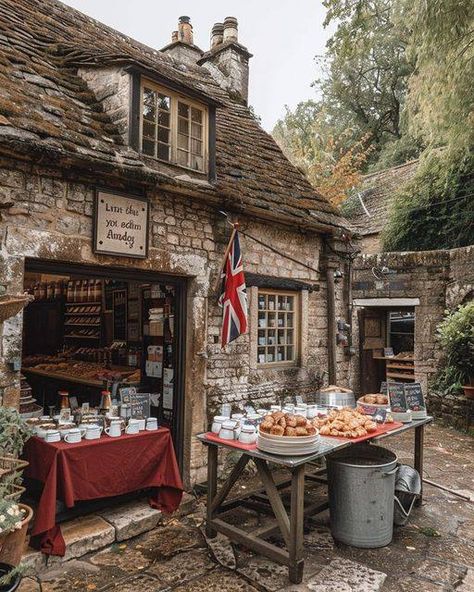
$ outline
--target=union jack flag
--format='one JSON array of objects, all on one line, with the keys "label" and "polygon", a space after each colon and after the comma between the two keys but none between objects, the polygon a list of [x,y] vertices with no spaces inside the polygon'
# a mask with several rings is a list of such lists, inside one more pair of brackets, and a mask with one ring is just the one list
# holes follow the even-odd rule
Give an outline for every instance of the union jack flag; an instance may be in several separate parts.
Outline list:
[{"label": "union jack flag", "polygon": [[229,343],[236,339],[240,335],[246,333],[247,329],[247,298],[245,280],[242,262],[242,257],[238,232],[235,231],[231,240],[231,245],[229,251],[225,260],[222,272],[222,283],[221,294],[219,298],[219,304],[223,309],[223,322],[221,336],[221,344],[223,348]]}]

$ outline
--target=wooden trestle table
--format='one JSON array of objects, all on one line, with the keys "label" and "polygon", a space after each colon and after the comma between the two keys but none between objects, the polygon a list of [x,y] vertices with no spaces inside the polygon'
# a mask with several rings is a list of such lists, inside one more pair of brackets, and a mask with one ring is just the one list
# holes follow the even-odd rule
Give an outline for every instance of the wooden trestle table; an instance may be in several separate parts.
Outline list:
[{"label": "wooden trestle table", "polygon": [[[214,538],[218,532],[228,537],[232,542],[240,544],[278,563],[288,566],[291,583],[300,583],[303,577],[304,563],[303,554],[304,518],[322,512],[328,508],[328,501],[321,503],[305,503],[305,480],[325,483],[325,469],[313,466],[315,461],[338,450],[354,445],[350,440],[325,437],[321,437],[317,452],[303,456],[280,456],[260,451],[258,449],[240,450],[234,446],[232,442],[216,441],[208,438],[205,433],[196,436],[207,448],[208,453],[207,476],[207,508],[206,533],[209,538]],[[246,507],[274,515],[274,520],[269,524],[258,528],[250,533],[224,520],[224,513],[239,507]],[[415,433],[414,452],[414,466],[423,478],[423,451],[424,427],[432,421],[432,416],[406,424],[393,430],[366,440],[374,442],[414,429]],[[250,492],[226,501],[228,495],[249,461],[253,461],[263,485],[262,489]],[[217,490],[218,462],[218,453],[219,447],[241,452],[241,456],[219,491]],[[269,463],[286,468],[290,471],[290,478],[275,484]],[[280,531],[287,548],[279,547],[265,540]],[[285,506],[281,492],[290,487],[290,501],[288,511]],[[421,505],[422,495],[417,499],[417,505]]]}]

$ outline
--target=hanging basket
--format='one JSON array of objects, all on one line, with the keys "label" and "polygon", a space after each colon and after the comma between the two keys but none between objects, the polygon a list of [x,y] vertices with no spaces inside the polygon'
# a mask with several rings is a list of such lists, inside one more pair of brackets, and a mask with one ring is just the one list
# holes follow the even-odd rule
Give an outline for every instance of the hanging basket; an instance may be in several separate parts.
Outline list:
[{"label": "hanging basket", "polygon": [[12,484],[9,488],[9,493],[5,494],[4,498],[8,500],[18,502],[20,499],[23,493],[26,491],[25,487],[18,485]]},{"label": "hanging basket", "polygon": [[24,294],[20,295],[8,295],[0,296],[0,323],[14,316],[19,313],[22,309],[34,299],[34,297],[28,294]]},{"label": "hanging basket", "polygon": [[10,474],[22,471],[29,464],[27,461],[11,457],[5,456],[0,456],[0,483],[4,476]]}]

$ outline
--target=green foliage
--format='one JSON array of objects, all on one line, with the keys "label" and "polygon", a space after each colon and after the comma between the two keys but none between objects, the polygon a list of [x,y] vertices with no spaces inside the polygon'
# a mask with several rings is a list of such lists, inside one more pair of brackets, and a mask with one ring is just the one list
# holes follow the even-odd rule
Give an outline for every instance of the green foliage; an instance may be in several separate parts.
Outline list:
[{"label": "green foliage", "polygon": [[17,410],[9,407],[0,406],[0,455],[8,455],[16,458],[20,456],[22,452],[25,442],[31,437],[32,433],[25,421],[21,417]]},{"label": "green foliage", "polygon": [[474,163],[474,152],[453,149],[449,150],[432,150],[422,159],[415,177],[402,188],[396,196],[389,214],[389,220],[382,234],[383,247],[385,251],[420,250],[445,249],[466,246],[474,243],[474,178],[472,174]]},{"label": "green foliage", "polygon": [[453,392],[460,391],[462,386],[470,383],[474,378],[474,300],[464,305],[460,306],[454,311],[447,314],[437,329],[437,336],[444,355],[444,364],[433,380],[433,387],[444,392]]},{"label": "green foliage", "polygon": [[326,0],[322,3],[328,9],[325,25],[337,22],[337,28],[327,45],[327,74],[325,79],[316,82],[322,93],[323,101],[336,129],[339,123],[354,129],[354,141],[368,133],[378,151],[390,139],[401,137],[400,114],[406,96],[408,77],[413,71],[414,64],[407,58],[406,47],[408,32],[401,19],[395,18],[400,4],[391,0]]}]

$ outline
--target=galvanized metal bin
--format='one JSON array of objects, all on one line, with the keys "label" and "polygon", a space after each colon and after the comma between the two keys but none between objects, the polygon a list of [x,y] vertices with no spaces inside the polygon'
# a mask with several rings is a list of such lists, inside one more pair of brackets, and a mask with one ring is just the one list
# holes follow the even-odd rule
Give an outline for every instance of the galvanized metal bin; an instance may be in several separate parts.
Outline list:
[{"label": "galvanized metal bin", "polygon": [[392,541],[393,531],[394,497],[395,477],[397,470],[397,457],[393,452],[375,445],[360,444],[330,455],[327,460],[331,533],[335,539],[348,545],[363,548],[376,548],[388,545]]}]

